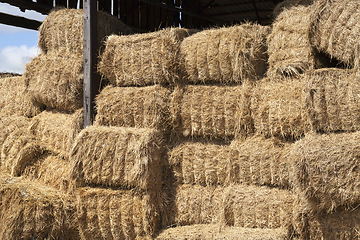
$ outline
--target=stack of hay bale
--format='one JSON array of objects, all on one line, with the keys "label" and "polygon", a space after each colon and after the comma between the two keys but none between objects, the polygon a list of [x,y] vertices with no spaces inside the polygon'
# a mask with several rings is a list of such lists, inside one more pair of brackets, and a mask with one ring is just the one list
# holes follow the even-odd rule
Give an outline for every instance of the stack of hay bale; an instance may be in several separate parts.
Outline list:
[{"label": "stack of hay bale", "polygon": [[[105,36],[115,32],[129,33],[127,27],[105,14],[99,12],[99,45],[104,44],[97,69],[110,85],[103,88],[96,99],[97,115],[93,126],[83,129],[82,92],[82,11],[62,9],[51,13],[40,28],[39,45],[43,52],[28,64],[24,76],[7,76],[1,79],[0,114],[0,235],[2,239],[41,239],[45,238],[88,239],[358,239],[359,226],[359,151],[360,131],[359,34],[360,4],[354,0],[288,0],[279,6],[272,28],[248,23],[235,26],[200,31],[172,28],[144,34],[128,35],[112,35],[102,41]],[[337,61],[342,68],[332,67]]]},{"label": "stack of hay bale", "polygon": [[264,77],[267,65],[266,46],[266,38],[271,28],[253,24],[243,24],[236,26],[216,29],[204,30],[185,39],[180,46],[180,62],[183,72],[183,81],[177,85],[171,96],[170,108],[173,132],[168,155],[172,180],[167,186],[170,196],[170,202],[167,215],[162,217],[164,230],[156,239],[237,239],[255,239],[266,236],[270,239],[284,239],[290,236],[293,231],[291,222],[294,196],[288,189],[289,185],[288,166],[285,161],[284,150],[288,148],[288,144],[272,139],[266,139],[262,136],[254,134],[254,124],[250,107],[252,91],[258,80]]}]

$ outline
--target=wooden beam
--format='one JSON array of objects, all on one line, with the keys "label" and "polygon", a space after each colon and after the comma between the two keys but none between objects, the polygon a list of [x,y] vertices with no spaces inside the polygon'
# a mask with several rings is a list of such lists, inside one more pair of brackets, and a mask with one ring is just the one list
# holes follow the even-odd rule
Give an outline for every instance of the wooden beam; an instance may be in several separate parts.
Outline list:
[{"label": "wooden beam", "polygon": [[84,21],[83,26],[84,30],[84,48],[83,46],[84,51],[83,55],[84,59],[84,128],[89,126],[93,123],[95,116],[95,105],[94,100],[99,91],[99,76],[96,71],[97,59],[97,48],[98,50],[97,41],[97,1],[91,0],[84,0],[83,4],[84,14]]},{"label": "wooden beam", "polygon": [[13,6],[15,6],[25,10],[27,9],[30,10],[34,10],[40,13],[44,14],[48,14],[52,8],[52,6],[47,5],[34,2],[29,2],[22,0],[0,0],[0,2],[7,3]]},{"label": "wooden beam", "polygon": [[38,29],[41,24],[41,22],[34,20],[29,19],[22,17],[10,15],[4,13],[0,13],[0,23],[12,26],[18,27],[35,30],[39,30]]}]

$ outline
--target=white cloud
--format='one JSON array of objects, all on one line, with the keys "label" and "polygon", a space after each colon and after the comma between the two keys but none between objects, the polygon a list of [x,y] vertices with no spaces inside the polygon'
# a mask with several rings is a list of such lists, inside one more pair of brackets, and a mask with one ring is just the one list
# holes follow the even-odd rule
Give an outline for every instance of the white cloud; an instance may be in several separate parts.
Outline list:
[{"label": "white cloud", "polygon": [[30,60],[34,57],[38,55],[39,51],[37,46],[34,46],[29,48],[25,45],[23,45],[19,47],[15,46],[8,46],[2,49],[0,49],[0,72],[7,72],[22,73],[24,72],[26,63],[30,62]]},{"label": "white cloud", "polygon": [[[43,21],[45,19],[46,15],[42,15],[42,14],[35,11],[26,10],[25,12],[21,12],[19,8],[17,7],[15,7],[5,3],[0,3],[0,12],[16,16],[19,16],[34,20],[41,21]],[[25,29],[17,27],[8,26],[3,24],[0,24],[0,32],[7,32],[11,33],[15,32],[24,31]]]}]

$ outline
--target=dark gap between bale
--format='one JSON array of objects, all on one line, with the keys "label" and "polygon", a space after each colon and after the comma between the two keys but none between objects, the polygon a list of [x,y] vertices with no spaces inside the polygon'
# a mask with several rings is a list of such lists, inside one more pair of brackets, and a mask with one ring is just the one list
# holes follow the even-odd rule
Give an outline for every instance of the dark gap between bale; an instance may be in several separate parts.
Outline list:
[{"label": "dark gap between bale", "polygon": [[34,102],[32,93],[27,88],[25,77],[21,76],[11,76],[13,77],[8,76],[0,79],[0,115],[5,116],[9,116],[16,115],[28,117],[33,117],[40,113],[43,107],[41,105]]},{"label": "dark gap between bale", "polygon": [[210,239],[217,240],[232,240],[230,239],[237,240],[281,240],[288,239],[288,233],[285,228],[271,229],[248,228],[236,227],[228,227],[220,228],[219,226],[211,224],[195,224],[197,225],[175,227],[166,229],[161,232],[156,238],[158,240],[206,240]]},{"label": "dark gap between bale", "polygon": [[124,188],[159,189],[162,183],[162,167],[164,163],[163,154],[163,146],[161,134],[154,129],[138,128],[106,127],[100,126],[92,126],[82,130],[76,139],[70,154],[70,161],[72,162],[71,173],[73,179],[79,179],[86,184],[91,184],[118,187]]},{"label": "dark gap between bale", "polygon": [[124,127],[147,128],[153,128],[158,129],[164,132],[168,132],[170,123],[169,118],[170,113],[169,107],[170,91],[167,89],[158,85],[145,87],[113,87],[109,86],[102,90],[100,94],[96,98],[96,105],[97,113],[95,121],[95,125]]},{"label": "dark gap between bale", "polygon": [[66,53],[66,49],[60,48],[46,54],[40,54],[31,60],[26,66],[26,70],[23,76],[26,78],[26,84],[36,103],[42,104],[50,108],[54,108],[69,111],[73,111],[83,107],[83,55],[81,54]]},{"label": "dark gap between bale", "polygon": [[[62,9],[52,11],[46,18],[39,29],[39,40],[38,44],[43,53],[47,53],[61,48],[65,48],[67,54],[78,54],[82,56],[83,52],[83,9],[70,9],[64,8]],[[131,34],[132,30],[118,19],[105,12],[97,12],[98,36],[97,42],[99,47],[101,46],[105,37],[112,34]]]},{"label": "dark gap between bale", "polygon": [[73,144],[77,135],[78,135],[83,128],[83,111],[84,110],[80,109],[73,113],[68,113],[60,111],[54,110],[48,111],[44,111],[40,114],[32,119],[31,118],[30,130],[36,137],[40,145],[52,152],[60,155],[63,157],[68,158]]},{"label": "dark gap between bale", "polygon": [[181,41],[193,32],[186,29],[174,28],[169,28],[151,33],[138,34],[127,36],[122,36],[112,35],[107,38],[104,52],[101,57],[98,66],[98,71],[115,86],[142,86],[158,84],[166,85],[176,83],[179,79],[178,53]]},{"label": "dark gap between bale", "polygon": [[180,52],[182,68],[185,72],[186,82],[195,83],[207,83],[214,82],[226,84],[233,83],[241,83],[249,79],[256,80],[262,78],[267,69],[266,40],[266,36],[270,33],[270,28],[256,24],[247,23],[235,26],[204,30],[187,38],[181,43]]},{"label": "dark gap between bale", "polygon": [[77,231],[77,227],[75,219],[76,210],[75,201],[71,196],[59,194],[57,190],[43,186],[35,181],[28,181],[21,178],[13,178],[2,175],[0,182],[0,226],[0,239],[50,239],[54,238],[59,239],[80,239]]},{"label": "dark gap between bale", "polygon": [[143,237],[153,237],[158,230],[159,224],[159,210],[160,200],[156,198],[156,193],[146,193],[142,194],[129,190],[116,190],[88,188],[80,188],[74,193],[77,197],[78,211],[78,220],[80,235],[82,239],[136,239]]},{"label": "dark gap between bale", "polygon": [[170,110],[172,121],[172,127],[177,135],[188,137],[201,137],[211,139],[221,139],[230,140],[236,137],[245,137],[252,134],[254,129],[250,108],[250,95],[252,86],[249,82],[239,86],[209,86],[193,85],[177,86],[171,96]]}]

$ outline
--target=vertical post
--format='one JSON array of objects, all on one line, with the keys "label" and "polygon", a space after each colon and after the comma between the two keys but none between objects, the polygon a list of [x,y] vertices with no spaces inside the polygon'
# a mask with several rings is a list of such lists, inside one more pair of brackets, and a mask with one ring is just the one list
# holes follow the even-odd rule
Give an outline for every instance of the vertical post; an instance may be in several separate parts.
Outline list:
[{"label": "vertical post", "polygon": [[95,115],[94,101],[95,97],[98,93],[99,85],[99,77],[96,72],[97,56],[97,48],[98,50],[97,41],[97,0],[84,0],[83,5],[84,16],[83,31],[84,31],[83,38],[83,52],[84,64],[84,127],[90,126],[93,122]]}]

